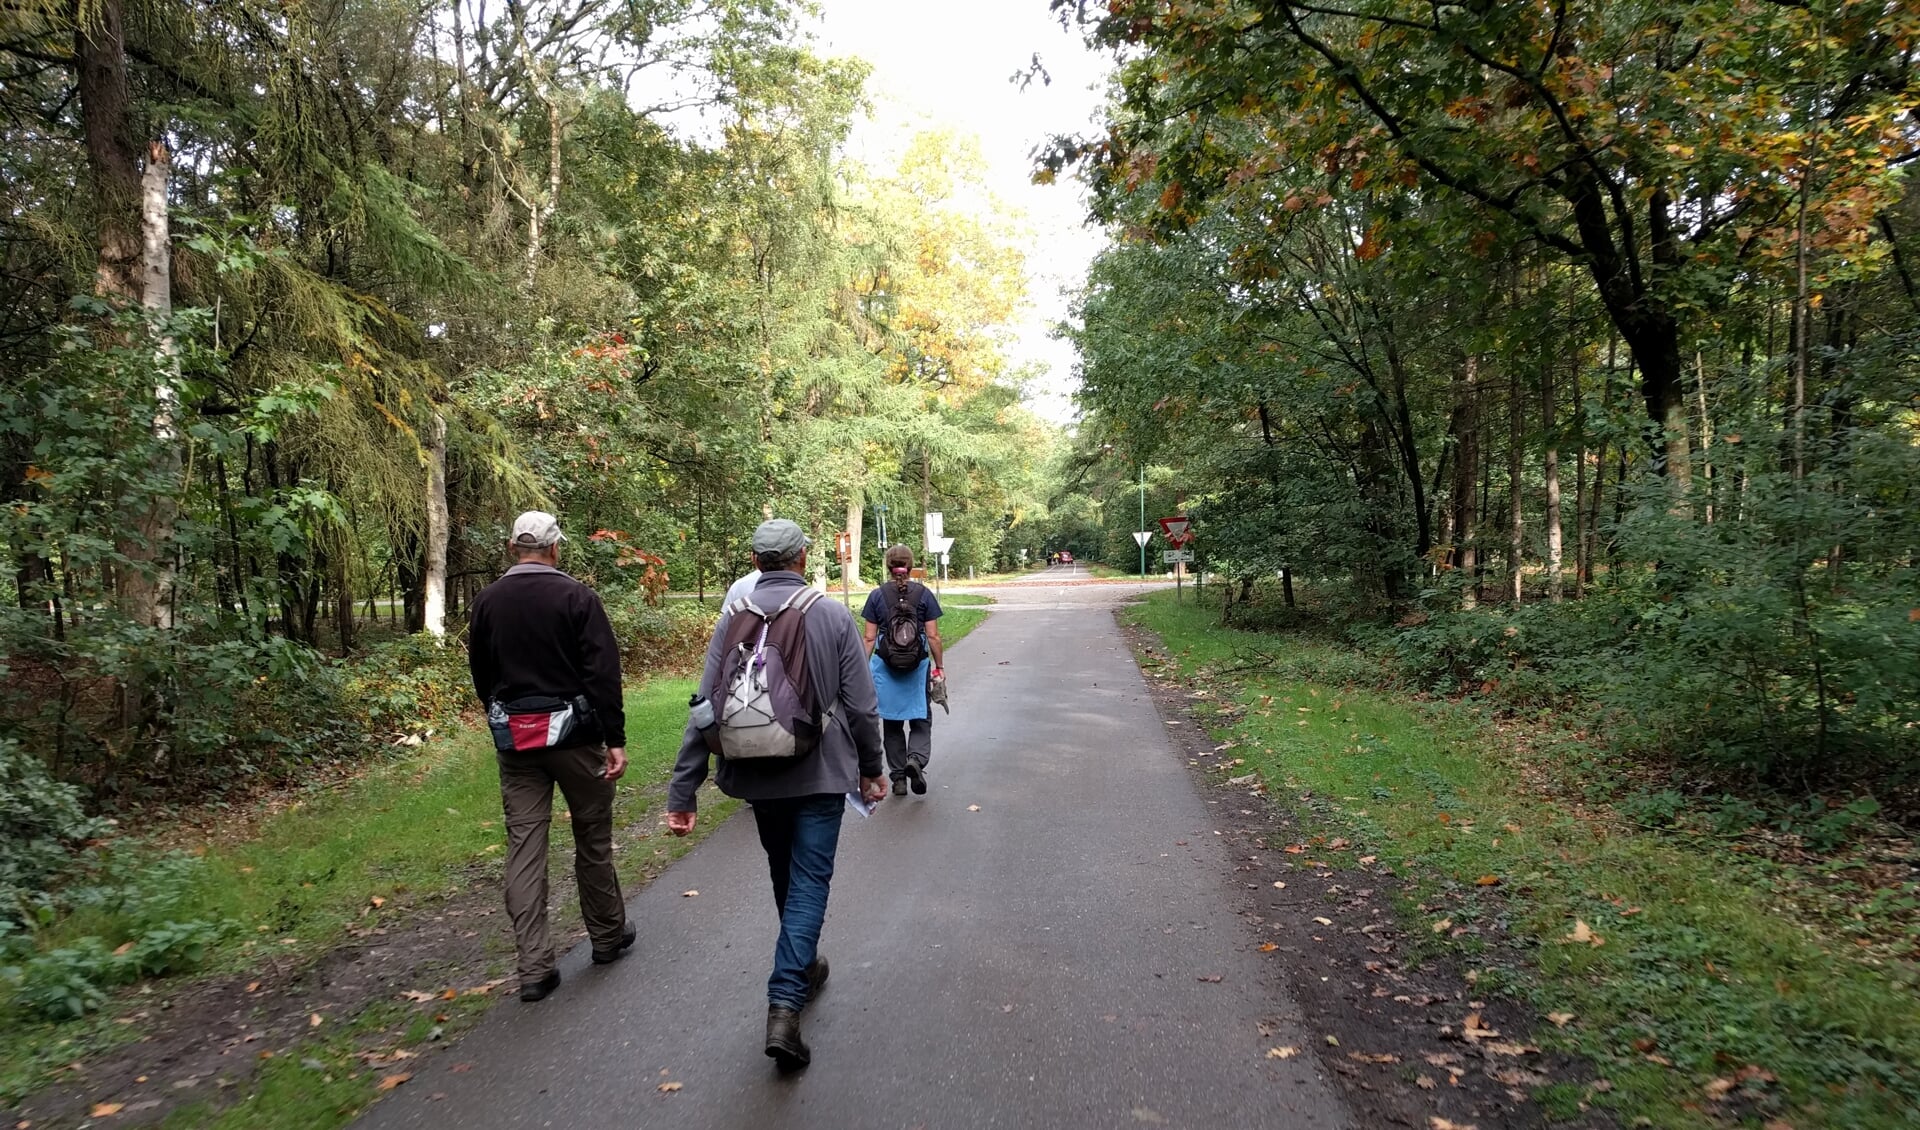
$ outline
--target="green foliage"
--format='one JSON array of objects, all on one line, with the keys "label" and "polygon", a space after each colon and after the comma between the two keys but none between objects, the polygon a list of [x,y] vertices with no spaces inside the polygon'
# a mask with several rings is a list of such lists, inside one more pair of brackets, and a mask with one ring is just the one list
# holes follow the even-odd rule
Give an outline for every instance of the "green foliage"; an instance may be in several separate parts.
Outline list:
[{"label": "green foliage", "polygon": [[[1920,1016],[1912,1009],[1913,970],[1901,960],[1880,960],[1855,943],[1868,907],[1883,916],[1914,895],[1910,884],[1890,884],[1825,919],[1795,903],[1795,890],[1831,882],[1822,865],[1790,871],[1693,832],[1678,790],[1654,788],[1633,796],[1617,814],[1558,793],[1580,787],[1584,772],[1560,746],[1516,747],[1469,706],[1429,705],[1313,677],[1315,668],[1340,669],[1342,650],[1294,633],[1274,636],[1218,628],[1208,609],[1158,593],[1129,615],[1161,635],[1157,657],[1220,704],[1214,736],[1235,742],[1233,774],[1260,772],[1273,794],[1308,797],[1303,815],[1313,829],[1352,840],[1352,856],[1375,855],[1408,883],[1408,932],[1482,973],[1478,985],[1501,983],[1543,1015],[1564,1010],[1577,1015],[1566,1027],[1534,1027],[1539,1043],[1590,1060],[1614,1085],[1610,1094],[1583,1097],[1629,1121],[1676,1129],[1701,1125],[1701,1082],[1752,1062],[1777,1075],[1777,1083],[1752,1096],[1754,1113],[1795,1122],[1806,1104],[1818,1104],[1820,1125],[1864,1128],[1898,1125],[1920,1100]],[[1586,922],[1604,945],[1568,943],[1576,922]],[[1441,916],[1469,931],[1456,941],[1432,932]],[[1246,667],[1246,655],[1286,655],[1287,665]],[[1648,1038],[1672,1067],[1655,1064],[1633,1049]],[[1747,832],[1753,810],[1732,806],[1724,818]],[[1841,812],[1822,803],[1820,820]],[[1869,819],[1864,802],[1849,818]],[[1504,935],[1511,948],[1485,944]]]},{"label": "green foliage", "polygon": [[107,833],[108,824],[86,814],[78,788],[55,780],[42,760],[24,751],[16,740],[0,735],[0,943],[4,943],[7,929],[33,921],[34,898],[74,867],[74,846]]}]

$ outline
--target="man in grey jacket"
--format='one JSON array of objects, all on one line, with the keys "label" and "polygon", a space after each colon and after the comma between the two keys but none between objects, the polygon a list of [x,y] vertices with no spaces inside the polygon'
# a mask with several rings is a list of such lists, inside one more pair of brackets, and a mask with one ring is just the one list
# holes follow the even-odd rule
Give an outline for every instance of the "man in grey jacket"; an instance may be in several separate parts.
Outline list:
[{"label": "man in grey jacket", "polygon": [[[837,602],[820,599],[803,612],[808,677],[825,724],[817,747],[809,755],[791,759],[733,760],[714,754],[716,783],[722,792],[750,803],[768,863],[780,928],[768,990],[769,1007],[765,1051],[785,1071],[809,1064],[810,1052],[801,1035],[798,1016],[828,978],[828,962],[817,954],[847,795],[857,789],[868,803],[878,803],[887,789],[875,691],[859,632],[850,613]],[[808,539],[794,522],[778,518],[760,524],[751,545],[762,575],[750,598],[761,610],[776,610],[803,587]],[[668,830],[676,835],[690,834],[696,821],[697,791],[708,775],[710,754],[703,734],[689,720],[669,792]],[[712,702],[721,676],[724,644],[734,612],[724,611],[708,650],[699,693]]]}]

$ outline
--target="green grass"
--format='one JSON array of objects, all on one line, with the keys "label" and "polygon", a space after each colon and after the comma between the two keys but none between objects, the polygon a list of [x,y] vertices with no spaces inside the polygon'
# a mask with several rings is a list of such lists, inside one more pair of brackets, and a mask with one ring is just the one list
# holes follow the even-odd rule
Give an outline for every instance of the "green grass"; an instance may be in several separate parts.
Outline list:
[{"label": "green grass", "polygon": [[[1344,853],[1314,846],[1323,857],[1375,855],[1410,881],[1403,908],[1413,937],[1484,967],[1481,982],[1511,989],[1546,1014],[1575,1013],[1565,1030],[1540,1020],[1537,1039],[1590,1058],[1614,1089],[1593,1099],[1658,1128],[1710,1126],[1719,1112],[1728,1126],[1777,1118],[1795,1127],[1877,1128],[1914,1125],[1920,1105],[1920,1010],[1911,971],[1869,965],[1775,905],[1765,868],[1729,850],[1637,828],[1536,786],[1570,772],[1555,752],[1525,754],[1471,711],[1312,681],[1315,670],[1355,671],[1353,655],[1289,636],[1284,669],[1225,678],[1211,674],[1251,644],[1272,650],[1277,638],[1218,628],[1212,612],[1161,592],[1128,614],[1159,634],[1183,673],[1209,683],[1225,713],[1215,734],[1237,745],[1222,755],[1224,773],[1260,772],[1274,794],[1304,805],[1309,822],[1354,841]],[[1502,951],[1483,950],[1477,931],[1499,920],[1520,943],[1525,961],[1506,969]],[[1705,1087],[1751,1064],[1778,1080],[1743,1082],[1728,1102],[1709,1100]],[[1568,941],[1582,921],[1604,942],[1598,946]],[[1565,1111],[1568,1095],[1542,1095],[1551,1111]]]},{"label": "green grass", "polygon": [[992,605],[993,599],[989,596],[974,594],[952,593],[939,597],[943,610],[962,607],[982,607]]}]

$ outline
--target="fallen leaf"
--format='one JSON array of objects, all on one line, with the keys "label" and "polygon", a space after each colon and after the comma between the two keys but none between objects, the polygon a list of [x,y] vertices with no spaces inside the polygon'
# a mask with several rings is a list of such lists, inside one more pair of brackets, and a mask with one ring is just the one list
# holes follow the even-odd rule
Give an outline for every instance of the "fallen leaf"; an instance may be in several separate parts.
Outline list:
[{"label": "fallen leaf", "polygon": [[1349,846],[1349,841],[1344,838],[1337,838],[1327,843],[1326,847],[1331,851],[1343,850]]},{"label": "fallen leaf", "polygon": [[416,1003],[430,1001],[436,999],[435,993],[416,990],[402,991],[403,998]]},{"label": "fallen leaf", "polygon": [[1576,919],[1575,925],[1572,931],[1562,939],[1562,944],[1586,944],[1596,947],[1601,946],[1605,943],[1603,937],[1593,931],[1589,925],[1582,920]]},{"label": "fallen leaf", "polygon": [[1274,952],[1279,948],[1277,944],[1272,942],[1266,942],[1257,947],[1258,951],[1263,953]]},{"label": "fallen leaf", "polygon": [[1434,1089],[1436,1085],[1431,1075],[1421,1074],[1416,1077],[1415,1081],[1416,1085],[1423,1089],[1430,1090]]},{"label": "fallen leaf", "polygon": [[1488,1027],[1480,1013],[1472,1012],[1465,1017],[1462,1023],[1462,1034],[1464,1038],[1477,1040],[1497,1038],[1500,1033],[1496,1030]]},{"label": "fallen leaf", "polygon": [[1340,1043],[1337,1037],[1333,1035],[1326,1035],[1324,1038],[1326,1045],[1337,1047]]},{"label": "fallen leaf", "polygon": [[118,1103],[99,1103],[93,1105],[91,1109],[91,1117],[100,1118],[109,1117],[118,1113],[123,1109],[124,1104]]},{"label": "fallen leaf", "polygon": [[1451,1053],[1425,1053],[1422,1058],[1431,1065],[1439,1067],[1446,1067],[1451,1064],[1459,1063],[1462,1059],[1459,1055]]},{"label": "fallen leaf", "polygon": [[1330,926],[1334,923],[1330,919],[1320,916],[1316,916],[1313,920],[1317,923],[1324,926]]},{"label": "fallen leaf", "polygon": [[1396,1064],[1400,1062],[1399,1056],[1389,1053],[1365,1053],[1357,1051],[1347,1053],[1349,1058],[1359,1062],[1385,1065]]},{"label": "fallen leaf", "polygon": [[1516,1057],[1531,1054],[1536,1054],[1540,1051],[1536,1046],[1496,1041],[1482,1045],[1483,1049],[1490,1054],[1510,1056]]},{"label": "fallen leaf", "polygon": [[413,1077],[411,1072],[402,1072],[385,1076],[380,1079],[376,1088],[377,1092],[387,1092],[409,1081]]},{"label": "fallen leaf", "polygon": [[1284,889],[1286,886],[1285,882],[1281,881],[1275,881],[1272,886],[1277,889]]},{"label": "fallen leaf", "polygon": [[1197,980],[1204,983],[1220,983],[1223,979],[1223,975],[1217,974],[1210,974],[1197,976]]},{"label": "fallen leaf", "polygon": [[683,897],[688,898],[698,897],[700,893],[697,889],[690,889],[682,892]]},{"label": "fallen leaf", "polygon": [[1652,1051],[1657,1045],[1657,1041],[1651,1037],[1642,1037],[1634,1039],[1631,1043],[1633,1050],[1644,1054]]},{"label": "fallen leaf", "polygon": [[1369,865],[1377,862],[1377,856],[1373,855],[1366,855],[1358,858],[1357,863],[1364,865]]},{"label": "fallen leaf", "polygon": [[376,909],[383,907],[386,901],[384,897],[378,896],[372,896],[369,901],[370,905]]},{"label": "fallen leaf", "polygon": [[260,988],[261,982],[257,981],[251,981],[245,988],[245,992],[250,993],[256,992]]},{"label": "fallen leaf", "polygon": [[128,940],[113,950],[112,952],[114,956],[122,956],[131,951],[135,944],[133,940]]},{"label": "fallen leaf", "polygon": [[1439,934],[1444,932],[1452,926],[1452,922],[1450,918],[1444,918],[1432,924],[1432,932]]},{"label": "fallen leaf", "polygon": [[1487,887],[1499,885],[1501,881],[1498,876],[1491,874],[1487,874],[1479,877],[1475,882],[1477,886]]},{"label": "fallen leaf", "polygon": [[679,1082],[665,1082],[658,1085],[656,1089],[661,1093],[672,1093],[680,1091],[684,1085]]},{"label": "fallen leaf", "polygon": [[1298,1054],[1299,1048],[1289,1045],[1270,1048],[1266,1054],[1266,1058],[1283,1060],[1291,1058]]},{"label": "fallen leaf", "polygon": [[1712,1080],[1705,1085],[1704,1089],[1706,1094],[1711,1098],[1722,1098],[1737,1085],[1734,1079],[1727,1077],[1720,1077]]},{"label": "fallen leaf", "polygon": [[1291,844],[1283,848],[1283,851],[1288,854],[1303,854],[1307,849],[1305,845],[1299,844]]},{"label": "fallen leaf", "polygon": [[446,1000],[455,1000],[459,995],[457,990],[450,987],[442,992],[439,996],[439,999]]},{"label": "fallen leaf", "polygon": [[1458,1123],[1439,1116],[1430,1116],[1429,1125],[1429,1130],[1478,1130],[1477,1124]]},{"label": "fallen leaf", "polygon": [[309,1027],[319,1027],[323,1022],[323,1017],[317,1013],[311,1013],[308,1021]]},{"label": "fallen leaf", "polygon": [[981,806],[974,804],[973,805],[969,805],[967,811],[972,812],[977,812],[981,811]]},{"label": "fallen leaf", "polygon": [[1555,1012],[1547,1014],[1547,1019],[1559,1028],[1563,1028],[1577,1018],[1575,1013],[1567,1012]]}]

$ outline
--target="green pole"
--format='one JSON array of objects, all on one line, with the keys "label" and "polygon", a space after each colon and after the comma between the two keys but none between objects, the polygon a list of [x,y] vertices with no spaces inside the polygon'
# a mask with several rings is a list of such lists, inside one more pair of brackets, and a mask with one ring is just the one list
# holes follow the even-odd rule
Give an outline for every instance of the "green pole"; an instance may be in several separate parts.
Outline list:
[{"label": "green pole", "polygon": [[[1140,464],[1139,503],[1140,516],[1138,528],[1145,531],[1144,506],[1144,463]],[[1145,543],[1143,542],[1139,545],[1140,563],[1140,578],[1144,583],[1145,569]]]}]

